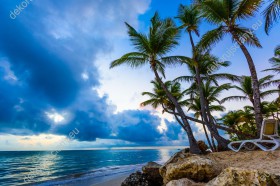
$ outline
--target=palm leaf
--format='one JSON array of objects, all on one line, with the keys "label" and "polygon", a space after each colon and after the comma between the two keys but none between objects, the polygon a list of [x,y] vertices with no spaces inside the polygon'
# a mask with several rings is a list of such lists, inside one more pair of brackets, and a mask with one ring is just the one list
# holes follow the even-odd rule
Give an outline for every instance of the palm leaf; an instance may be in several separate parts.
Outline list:
[{"label": "palm leaf", "polygon": [[205,35],[203,35],[197,47],[202,49],[204,50],[209,48],[215,45],[224,37],[226,33],[224,27],[225,26],[219,26],[218,28],[207,32]]},{"label": "palm leaf", "polygon": [[[259,10],[260,6],[262,2],[262,0],[242,0],[239,4],[238,8],[235,12],[234,15],[234,19],[238,18],[239,19],[245,19],[254,16],[254,13]],[[237,2],[236,0],[235,2]]]},{"label": "palm leaf", "polygon": [[275,22],[279,22],[278,21],[280,17],[280,0],[273,0],[266,9],[265,9],[263,13],[265,17],[265,31],[268,35],[268,33]]},{"label": "palm leaf", "polygon": [[225,98],[224,98],[219,102],[224,103],[227,101],[245,101],[249,99],[245,96],[230,96]]},{"label": "palm leaf", "polygon": [[110,64],[110,68],[114,68],[115,67],[123,64],[127,64],[129,66],[133,68],[135,68],[143,66],[149,62],[148,60],[148,56],[142,53],[136,52],[132,52],[124,55],[120,58],[116,60],[115,60]]},{"label": "palm leaf", "polygon": [[256,36],[252,30],[242,27],[235,27],[234,29],[234,33],[239,37],[237,38],[241,38],[241,42],[244,43],[248,44],[249,46],[253,46],[261,48],[262,47],[259,40]]}]

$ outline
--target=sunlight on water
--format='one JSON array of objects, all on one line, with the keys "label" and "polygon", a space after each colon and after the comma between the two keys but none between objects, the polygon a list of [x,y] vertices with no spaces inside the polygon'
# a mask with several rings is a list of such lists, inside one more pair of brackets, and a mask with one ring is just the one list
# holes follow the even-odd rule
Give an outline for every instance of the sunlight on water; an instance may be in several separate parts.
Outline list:
[{"label": "sunlight on water", "polygon": [[65,180],[70,175],[82,175],[86,174],[91,176],[94,178],[97,176],[111,175],[137,168],[137,166],[140,170],[142,165],[150,161],[156,161],[160,163],[163,163],[169,159],[178,150],[164,149],[149,149],[145,150],[137,149],[132,149],[128,150],[91,150],[69,151],[62,151],[57,154],[54,154],[49,151],[43,152],[0,152],[0,185],[10,186],[15,185],[20,185],[28,183],[33,183],[50,180],[63,177]]}]

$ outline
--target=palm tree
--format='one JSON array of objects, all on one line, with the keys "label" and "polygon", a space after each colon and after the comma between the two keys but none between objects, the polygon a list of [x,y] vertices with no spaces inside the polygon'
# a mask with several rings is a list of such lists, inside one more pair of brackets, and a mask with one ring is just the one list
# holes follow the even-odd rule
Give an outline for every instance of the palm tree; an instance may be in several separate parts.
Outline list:
[{"label": "palm tree", "polygon": [[278,73],[280,73],[280,45],[278,46],[277,46],[274,52],[274,57],[273,57],[268,61],[272,64],[272,68],[264,70],[265,71],[272,71]]},{"label": "palm tree", "polygon": [[279,115],[280,108],[279,107],[279,103],[278,103],[275,101],[271,102],[262,102],[263,113],[266,118],[272,117],[272,118],[280,120]]},{"label": "palm tree", "polygon": [[125,64],[129,65],[133,68],[140,67],[149,64],[149,65],[155,76],[157,81],[159,82],[162,88],[165,92],[169,100],[173,103],[185,126],[187,130],[188,137],[190,145],[190,152],[196,154],[201,152],[193,135],[188,119],[183,110],[176,99],[168,90],[165,86],[161,79],[159,72],[164,76],[164,68],[166,64],[173,64],[179,60],[183,60],[183,57],[175,56],[164,56],[169,52],[178,44],[177,40],[179,37],[179,33],[172,19],[167,19],[161,20],[157,12],[151,20],[151,25],[149,29],[149,33],[147,35],[142,33],[137,32],[134,28],[127,23],[129,37],[134,46],[137,51],[125,54],[120,58],[112,62],[110,68],[113,68],[120,65]]},{"label": "palm tree", "polygon": [[208,48],[212,46],[222,39],[226,34],[230,34],[232,41],[238,44],[245,56],[250,70],[253,85],[254,103],[255,116],[259,135],[261,127],[263,118],[262,119],[261,105],[259,85],[258,78],[255,66],[252,57],[249,52],[245,45],[246,44],[257,47],[262,47],[258,39],[254,34],[252,30],[242,27],[238,23],[238,21],[248,18],[253,16],[256,11],[258,10],[262,0],[212,0],[214,1],[206,0],[197,0],[197,5],[199,6],[204,17],[211,23],[219,27],[206,33],[202,38],[200,42],[199,46],[203,48]]},{"label": "palm tree", "polygon": [[201,111],[202,117],[211,133],[216,139],[221,147],[225,149],[227,148],[228,140],[226,140],[220,136],[217,130],[214,126],[210,121],[211,120],[207,114],[207,109],[205,100],[205,96],[203,94],[202,83],[202,79],[200,73],[199,64],[200,66],[199,54],[201,51],[197,48],[196,47],[194,43],[192,34],[194,33],[198,36],[199,36],[199,32],[198,28],[201,20],[200,13],[200,11],[194,6],[186,6],[180,5],[178,12],[178,16],[177,17],[181,23],[181,24],[180,28],[185,30],[189,36],[192,48],[192,54],[193,56],[187,61],[192,61],[195,71],[195,76],[196,82],[198,85],[199,95],[200,93],[199,99],[200,97]]},{"label": "palm tree", "polygon": [[[211,113],[214,111],[224,111],[225,109],[224,107],[220,105],[220,100],[218,98],[220,95],[222,91],[227,90],[231,88],[230,84],[225,84],[217,86],[213,85],[212,84],[212,80],[211,82],[210,80],[205,83],[202,84],[203,94],[205,97],[205,108],[206,108],[210,123],[211,122],[215,126],[216,123],[214,118]],[[193,84],[190,88],[185,91],[187,95],[189,93],[191,98],[188,100],[189,104],[187,107],[192,110],[195,111],[195,108],[201,108],[201,105],[196,102],[199,101],[195,98],[199,98],[200,94],[196,91],[195,84]],[[202,112],[201,111],[200,113],[202,120],[203,118]],[[215,105],[212,103],[218,103],[219,105]],[[197,112],[195,116],[197,116],[198,113]],[[196,95],[191,95],[194,94]],[[213,145],[215,144],[214,142]]]},{"label": "palm tree", "polygon": [[280,0],[270,0],[270,3],[263,13],[265,17],[265,31],[268,35],[269,30],[270,30],[274,23],[278,22],[278,21],[280,17]]},{"label": "palm tree", "polygon": [[[223,99],[220,101],[223,103],[226,101],[232,101],[230,100],[239,101],[246,100],[250,100],[251,103],[254,104],[254,99],[252,83],[252,78],[249,76],[242,76],[239,82],[239,86],[235,85],[231,87],[234,88],[240,91],[245,95],[241,96],[230,96]],[[273,76],[271,75],[269,75],[264,77],[259,80],[259,87],[262,89],[264,89],[272,85],[276,84],[280,82],[280,80],[272,80]],[[274,90],[270,90],[262,91],[260,94],[261,98],[263,99],[268,96],[275,93],[279,93],[279,90],[277,89],[272,89]]]},{"label": "palm tree", "polygon": [[[254,115],[253,110],[249,107],[244,107],[244,110],[231,111],[229,112],[220,119],[218,120],[222,121],[222,124],[228,126],[233,129],[237,130],[244,133],[251,134],[253,137],[256,133],[256,131]],[[229,132],[231,140],[245,139],[243,138],[246,137],[248,137],[243,135],[243,136],[236,134],[238,133],[233,133]]]},{"label": "palm tree", "polygon": [[[226,73],[215,73],[223,67],[227,67],[230,66],[230,62],[226,61],[219,61],[219,59],[210,53],[210,51],[209,50],[197,55],[197,57],[199,60],[199,68],[200,74],[202,81],[206,81],[209,80],[213,81],[217,86],[219,84],[217,80],[229,80],[233,82],[239,81],[240,77],[237,76],[232,74]],[[191,83],[196,82],[196,74],[195,65],[196,63],[190,58],[189,58],[183,63],[187,66],[189,73],[190,71],[190,75],[186,75],[178,77],[173,81],[176,81],[181,82],[185,81]]]},{"label": "palm tree", "polygon": [[[178,117],[175,113],[175,107],[173,103],[169,101],[164,90],[162,88],[160,84],[160,83],[155,80],[150,82],[154,85],[153,92],[143,92],[142,95],[145,96],[145,95],[150,97],[151,98],[141,103],[141,106],[145,106],[150,105],[155,109],[161,106],[163,110],[163,114],[165,112],[172,114],[183,129],[187,132],[187,130],[185,126]],[[181,92],[181,87],[180,83],[168,81],[164,83],[166,88],[168,89],[170,93],[174,96],[180,105],[186,105],[186,101],[182,101],[183,95]]]}]

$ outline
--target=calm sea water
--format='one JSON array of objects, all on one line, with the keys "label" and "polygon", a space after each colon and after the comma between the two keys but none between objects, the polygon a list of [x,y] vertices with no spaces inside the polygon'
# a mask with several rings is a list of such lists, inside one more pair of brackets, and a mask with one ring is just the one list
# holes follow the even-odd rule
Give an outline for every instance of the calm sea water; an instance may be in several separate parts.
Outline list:
[{"label": "calm sea water", "polygon": [[[88,177],[94,178],[128,172],[129,171],[134,171],[141,168],[143,164],[150,161],[164,162],[179,150],[161,149],[155,150],[96,150],[74,151],[62,151],[55,155],[48,151],[16,152],[0,152],[0,185],[6,186],[30,184],[41,185],[59,185],[48,181],[46,181],[61,178],[65,184],[66,180],[81,179]],[[37,182],[44,182],[40,184]]]}]

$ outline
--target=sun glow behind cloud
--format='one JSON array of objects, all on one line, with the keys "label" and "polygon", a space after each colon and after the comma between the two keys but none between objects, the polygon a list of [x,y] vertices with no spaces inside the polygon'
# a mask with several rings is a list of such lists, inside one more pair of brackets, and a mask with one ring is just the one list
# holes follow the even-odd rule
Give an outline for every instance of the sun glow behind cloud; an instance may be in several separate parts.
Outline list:
[{"label": "sun glow behind cloud", "polygon": [[49,112],[45,112],[45,113],[50,120],[54,123],[57,124],[61,124],[66,122],[66,118],[68,114],[65,112],[64,112],[61,114],[57,112],[54,110],[53,110]]}]

